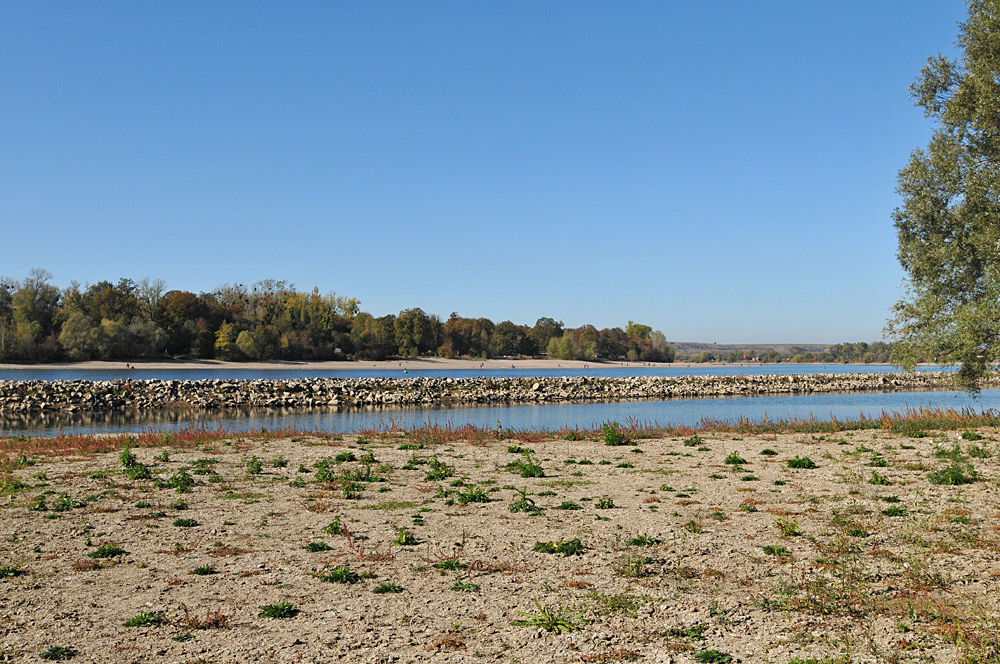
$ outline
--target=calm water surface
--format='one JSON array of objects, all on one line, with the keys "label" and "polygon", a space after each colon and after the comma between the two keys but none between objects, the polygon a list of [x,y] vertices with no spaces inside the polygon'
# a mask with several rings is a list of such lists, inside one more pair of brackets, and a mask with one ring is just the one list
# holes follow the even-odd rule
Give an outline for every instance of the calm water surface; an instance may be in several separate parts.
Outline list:
[{"label": "calm water surface", "polygon": [[697,425],[704,418],[718,420],[737,420],[742,417],[757,421],[790,418],[841,419],[878,416],[884,412],[901,412],[908,408],[943,407],[955,409],[1000,410],[1000,390],[983,390],[978,397],[956,391],[836,394],[571,404],[352,410],[340,412],[333,410],[258,410],[48,415],[28,422],[0,421],[0,434],[55,435],[61,429],[66,433],[116,433],[146,430],[168,431],[193,425],[237,431],[286,428],[342,433],[392,425],[411,427],[429,423],[458,426],[470,424],[495,428],[498,421],[505,427],[529,429],[592,428],[606,421],[624,422],[631,417],[645,423]]}]

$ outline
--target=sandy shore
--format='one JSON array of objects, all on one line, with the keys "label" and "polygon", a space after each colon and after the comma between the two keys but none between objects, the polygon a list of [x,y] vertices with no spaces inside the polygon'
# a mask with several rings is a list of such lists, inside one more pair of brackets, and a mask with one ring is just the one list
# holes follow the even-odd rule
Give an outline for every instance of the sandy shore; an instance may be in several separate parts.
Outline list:
[{"label": "sandy shore", "polygon": [[[490,359],[486,360],[431,358],[373,361],[324,361],[320,362],[302,361],[230,362],[216,360],[153,360],[69,362],[38,364],[20,364],[0,363],[0,370],[102,370],[131,368],[150,370],[286,370],[380,370],[396,369],[421,370],[518,369],[550,370],[563,368],[576,369],[663,368],[758,367],[762,368],[778,365],[751,363],[688,363],[606,362],[535,359]],[[870,363],[862,366],[878,367],[887,365],[883,363]],[[854,363],[843,366],[859,366]]]},{"label": "sandy shore", "polygon": [[524,359],[498,359],[476,360],[433,358],[390,360],[374,362],[348,361],[307,362],[303,361],[229,362],[215,360],[111,361],[72,362],[39,364],[0,364],[0,370],[62,370],[66,369],[91,370],[124,369],[128,367],[149,370],[286,370],[384,370],[405,368],[409,370],[492,369],[555,369],[562,368],[583,369],[663,367],[680,367],[701,365],[630,362],[592,362],[568,360]]}]

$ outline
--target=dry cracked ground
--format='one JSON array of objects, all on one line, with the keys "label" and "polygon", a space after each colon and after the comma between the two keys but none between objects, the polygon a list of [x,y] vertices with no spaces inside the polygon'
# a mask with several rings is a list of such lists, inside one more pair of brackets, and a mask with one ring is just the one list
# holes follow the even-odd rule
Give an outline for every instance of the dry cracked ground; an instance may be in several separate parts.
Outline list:
[{"label": "dry cracked ground", "polygon": [[166,436],[160,446],[93,455],[22,457],[0,481],[0,661],[149,662],[614,662],[845,664],[852,662],[999,662],[997,585],[1000,580],[997,430],[915,432],[910,437],[879,431],[744,436],[704,432],[691,438],[629,439],[610,428],[588,439],[446,440],[430,431],[364,436],[239,437],[180,444]]}]

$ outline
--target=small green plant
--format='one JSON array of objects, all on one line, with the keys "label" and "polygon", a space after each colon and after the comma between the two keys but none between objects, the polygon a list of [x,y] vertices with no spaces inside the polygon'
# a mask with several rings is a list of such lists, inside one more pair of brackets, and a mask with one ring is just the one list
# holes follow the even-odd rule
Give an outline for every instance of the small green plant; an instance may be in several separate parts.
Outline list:
[{"label": "small green plant", "polygon": [[974,444],[969,444],[966,449],[968,455],[973,458],[991,458],[992,455],[990,451],[978,445]]},{"label": "small green plant", "polygon": [[289,463],[288,460],[283,457],[283,455],[279,455],[277,458],[272,461],[272,467],[277,468],[283,468],[287,467]]},{"label": "small green plant", "polygon": [[337,464],[356,461],[357,459],[353,452],[346,451],[337,454],[334,458],[334,462]]},{"label": "small green plant", "polygon": [[170,461],[169,454],[168,450],[164,449],[161,454],[153,457],[155,461],[166,463]]},{"label": "small green plant", "polygon": [[105,559],[127,555],[130,553],[117,545],[109,544],[105,544],[100,546],[94,551],[87,554],[89,558],[101,559]]},{"label": "small green plant", "polygon": [[322,541],[313,541],[305,545],[305,549],[310,552],[322,552],[331,550],[332,547]]},{"label": "small green plant", "polygon": [[952,464],[933,472],[928,475],[928,479],[932,484],[941,485],[960,485],[974,483],[977,477],[975,470],[969,465],[953,462]]},{"label": "small green plant", "polygon": [[26,571],[14,566],[5,564],[5,565],[0,566],[0,578],[12,578],[21,576],[27,573]]},{"label": "small green plant", "polygon": [[527,487],[518,491],[518,498],[511,502],[508,507],[509,511],[513,513],[522,512],[536,515],[541,513],[542,509],[537,506],[533,500],[527,496]]},{"label": "small green plant", "polygon": [[566,557],[583,554],[584,546],[580,540],[577,538],[572,540],[564,541],[536,542],[532,549],[535,552],[551,554],[560,554]]},{"label": "small green plant", "polygon": [[462,563],[458,557],[451,557],[436,562],[432,564],[433,568],[444,571],[459,571],[468,568],[468,564]]},{"label": "small green plant", "polygon": [[689,447],[697,447],[702,444],[703,440],[698,434],[696,434],[688,438],[683,441],[684,446]]},{"label": "small green plant", "polygon": [[363,495],[364,486],[362,483],[350,481],[344,481],[340,487],[342,495],[344,499],[352,500],[361,498]]},{"label": "small green plant", "polygon": [[465,582],[457,581],[451,586],[451,590],[455,591],[466,592],[478,592],[480,588],[478,585],[470,582]]},{"label": "small green plant", "polygon": [[341,521],[341,517],[339,515],[334,518],[332,522],[323,528],[321,532],[331,535],[342,535],[346,534],[345,528]]},{"label": "small green plant", "polygon": [[815,463],[808,457],[801,457],[797,456],[792,459],[788,460],[787,465],[789,468],[798,469],[813,469],[817,467]]},{"label": "small green plant", "polygon": [[185,493],[189,493],[191,489],[196,483],[193,477],[187,473],[185,469],[180,469],[166,482],[161,485],[167,487],[174,488],[176,493],[180,494]]},{"label": "small green plant", "polygon": [[165,621],[161,614],[144,611],[137,614],[123,623],[124,626],[129,627],[150,627],[164,624]]},{"label": "small green plant", "polygon": [[724,463],[728,465],[732,465],[736,466],[746,464],[748,463],[747,460],[740,456],[740,454],[736,452],[732,452],[725,458]]},{"label": "small green plant", "polygon": [[950,460],[957,463],[964,460],[964,456],[958,443],[955,443],[950,449],[943,447],[937,449],[933,455],[937,458]]},{"label": "small green plant", "polygon": [[119,461],[124,469],[131,468],[139,464],[137,457],[131,452],[130,446],[126,445],[119,456]]},{"label": "small green plant", "polygon": [[559,633],[580,630],[583,624],[582,618],[585,612],[575,613],[564,607],[560,607],[554,610],[546,606],[542,606],[537,597],[534,601],[539,613],[534,613],[518,611],[517,613],[524,616],[524,620],[516,620],[511,623],[516,626],[539,628],[549,632]]},{"label": "small green plant", "polygon": [[626,541],[626,544],[630,546],[651,546],[661,543],[659,539],[649,535],[641,534]]},{"label": "small green plant", "polygon": [[773,524],[776,529],[780,532],[782,536],[789,537],[800,535],[798,520],[794,518],[790,518],[786,516],[781,516]]},{"label": "small green plant", "polygon": [[716,649],[699,651],[693,655],[694,660],[700,664],[729,664],[733,659],[731,655],[717,650]]},{"label": "small green plant", "polygon": [[907,511],[904,507],[900,506],[892,506],[882,511],[882,514],[889,517],[899,517],[906,516]]},{"label": "small green plant", "polygon": [[417,538],[405,528],[396,528],[396,536],[393,543],[399,546],[412,546],[417,544]]},{"label": "small green plant", "polygon": [[596,503],[596,509],[604,510],[605,509],[612,509],[616,507],[613,498],[606,496],[602,496]]},{"label": "small green plant", "polygon": [[764,448],[766,449],[760,451],[759,455],[770,456],[775,456],[779,453],[778,452],[770,448]]},{"label": "small green plant", "polygon": [[263,462],[254,454],[246,463],[246,472],[248,476],[253,476],[261,474],[263,469]]},{"label": "small green plant", "polygon": [[79,652],[71,647],[51,645],[38,656],[43,660],[58,661],[63,661],[75,657]]},{"label": "small green plant", "polygon": [[700,640],[704,640],[705,638],[704,632],[708,629],[709,625],[705,623],[698,623],[686,628],[672,628],[667,630],[667,634],[672,637]]},{"label": "small green plant", "polygon": [[372,592],[376,594],[382,594],[401,593],[404,588],[393,582],[383,582],[373,588]]},{"label": "small green plant", "polygon": [[84,507],[85,504],[72,498],[64,493],[59,495],[53,505],[52,509],[57,512],[64,512],[76,508]]},{"label": "small green plant", "polygon": [[257,617],[263,617],[281,619],[288,618],[296,616],[300,611],[290,603],[282,602],[262,606],[260,611]]},{"label": "small green plant", "polygon": [[320,576],[321,580],[328,583],[355,584],[361,581],[361,576],[349,568],[345,563],[332,569]]},{"label": "small green plant", "polygon": [[458,503],[463,505],[471,503],[485,503],[492,502],[485,490],[480,487],[471,486],[467,486],[464,490],[457,493],[455,498]]},{"label": "small green plant", "polygon": [[137,463],[137,464],[123,468],[123,474],[131,480],[137,480],[150,479],[152,478],[152,474],[147,466]]},{"label": "small green plant", "polygon": [[396,449],[407,451],[410,450],[415,450],[422,449],[426,446],[422,443],[418,442],[408,442],[401,445]]},{"label": "small green plant", "polygon": [[982,436],[976,432],[971,430],[967,430],[962,432],[961,437],[963,440],[970,441],[977,441],[982,439]]},{"label": "small green plant", "polygon": [[522,458],[508,464],[506,468],[510,471],[518,474],[524,478],[540,478],[545,476],[541,465],[537,462],[533,461],[529,452],[524,452]]},{"label": "small green plant", "polygon": [[601,437],[606,446],[619,446],[628,445],[630,441],[618,422],[604,422],[601,427]]},{"label": "small green plant", "polygon": [[213,575],[217,573],[217,570],[211,565],[202,565],[193,569],[191,572],[194,575],[203,575],[201,576]]},{"label": "small green plant", "polygon": [[868,483],[873,484],[877,486],[892,486],[892,482],[889,478],[873,469],[871,478],[869,478]]},{"label": "small green plant", "polygon": [[861,528],[853,527],[855,528],[849,528],[846,532],[847,535],[851,537],[865,538],[869,536],[869,533],[865,530]]},{"label": "small green plant", "polygon": [[888,467],[889,465],[888,461],[878,454],[874,454],[867,465],[870,467]]},{"label": "small green plant", "polygon": [[427,462],[430,469],[425,476],[425,481],[440,481],[452,476],[454,473],[454,469],[448,466],[445,462],[441,461],[434,454]]},{"label": "small green plant", "polygon": [[179,518],[174,521],[173,525],[177,527],[183,527],[185,528],[198,526],[199,524],[195,519],[191,518]]},{"label": "small green plant", "polygon": [[615,566],[614,571],[620,576],[631,579],[643,578],[651,573],[648,566],[653,562],[651,558],[639,555],[631,555],[624,558]]},{"label": "small green plant", "polygon": [[580,505],[572,501],[564,501],[553,509],[566,510],[579,510],[583,509]]},{"label": "small green plant", "polygon": [[533,449],[521,447],[521,446],[516,444],[508,446],[507,451],[509,453],[515,454],[534,453]]},{"label": "small green plant", "polygon": [[698,522],[692,519],[683,526],[684,530],[685,530],[694,534],[699,534],[703,532],[702,528]]},{"label": "small green plant", "polygon": [[786,547],[775,545],[765,545],[761,547],[765,554],[782,558],[791,557],[790,551]]}]

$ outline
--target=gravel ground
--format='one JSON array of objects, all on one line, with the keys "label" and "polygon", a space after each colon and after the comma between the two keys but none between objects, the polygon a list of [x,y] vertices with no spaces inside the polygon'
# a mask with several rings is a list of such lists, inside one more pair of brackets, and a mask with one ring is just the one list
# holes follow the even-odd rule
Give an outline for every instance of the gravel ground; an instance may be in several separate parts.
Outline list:
[{"label": "gravel ground", "polygon": [[[435,440],[433,434],[214,440],[194,446],[134,449],[130,479],[118,453],[27,460],[0,481],[0,661],[26,662],[69,655],[74,662],[508,662],[767,662],[777,664],[845,664],[849,662],[996,662],[1000,533],[996,431],[930,432],[915,438],[878,431],[747,436],[711,432],[694,438],[643,439],[612,447],[601,440],[494,440],[485,444]],[[935,484],[931,480],[973,478],[960,486]]]}]

